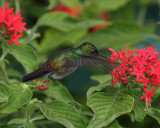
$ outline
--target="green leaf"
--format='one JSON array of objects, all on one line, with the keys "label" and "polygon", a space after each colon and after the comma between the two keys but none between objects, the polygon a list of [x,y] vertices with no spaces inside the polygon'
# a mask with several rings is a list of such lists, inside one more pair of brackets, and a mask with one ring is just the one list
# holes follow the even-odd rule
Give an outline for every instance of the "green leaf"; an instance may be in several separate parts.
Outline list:
[{"label": "green leaf", "polygon": [[140,89],[136,89],[132,88],[130,91],[129,90],[127,94],[131,95],[134,99],[135,102],[134,103],[133,110],[135,114],[135,120],[141,122],[142,122],[146,115],[145,106],[145,102],[144,101],[140,99],[141,95],[141,90]]},{"label": "green leaf", "polygon": [[11,86],[10,85],[10,90],[11,94],[8,99],[8,101],[4,104],[0,106],[0,113],[10,113],[15,111],[25,104],[30,100],[32,96],[32,92],[28,87],[28,86],[24,84],[22,85],[16,84]]},{"label": "green leaf", "polygon": [[17,128],[17,126],[9,125],[0,125],[0,128]]},{"label": "green leaf", "polygon": [[36,128],[36,127],[32,122],[29,122],[25,123],[25,128]]},{"label": "green leaf", "polygon": [[27,105],[27,109],[28,115],[30,115],[31,116],[34,110],[34,109],[35,105],[34,107],[35,103],[42,103],[42,101],[41,101],[36,98],[32,99]]},{"label": "green leaf", "polygon": [[28,73],[33,71],[34,70],[38,68],[38,59],[33,49],[29,46],[25,44],[20,44],[20,46],[16,46],[16,45],[12,43],[12,44],[9,45],[9,46],[11,50],[11,54],[21,63]]},{"label": "green leaf", "polygon": [[124,128],[120,125],[119,124],[117,120],[114,121],[107,126],[103,128]]},{"label": "green leaf", "polygon": [[61,0],[61,2],[65,5],[70,7],[74,7],[80,4],[79,1],[80,0]]},{"label": "green leaf", "polygon": [[10,124],[24,124],[26,122],[24,120],[19,118],[16,118],[11,120],[7,123]]},{"label": "green leaf", "polygon": [[52,101],[54,102],[43,104],[41,104],[41,108],[40,109],[45,116],[50,120],[56,121],[64,125],[65,127],[70,128],[86,128],[86,126],[82,118],[75,108],[72,106],[68,104],[61,101]]},{"label": "green leaf", "polygon": [[8,86],[5,84],[1,82],[0,83],[0,102],[3,102],[7,100],[10,94],[10,91],[9,86]]},{"label": "green leaf", "polygon": [[45,53],[51,50],[54,50],[58,46],[63,43],[63,44],[66,43],[68,45],[69,42],[71,42],[71,45],[77,41],[83,36],[86,34],[86,29],[75,29],[71,31],[67,32],[63,32],[58,30],[52,29],[50,29],[46,31],[43,38],[42,39],[41,43],[40,44],[40,49],[38,49],[40,53]]},{"label": "green leaf", "polygon": [[[112,86],[111,83],[111,75],[93,75],[95,76],[91,76],[91,79],[96,81],[100,83],[101,84],[99,84],[96,86],[94,86],[90,87],[88,91],[87,92],[87,98],[95,92],[98,91],[100,91],[106,88],[107,87]],[[117,82],[115,86],[114,87],[116,88],[120,86],[121,85]]]},{"label": "green leaf", "polygon": [[48,91],[47,89],[44,93],[49,96],[55,99],[66,102],[67,103],[72,102],[70,101],[74,101],[73,98],[65,86],[64,86],[58,81],[52,81],[54,82],[50,81],[47,85]]},{"label": "green leaf", "polygon": [[49,10],[53,9],[56,5],[57,1],[55,0],[48,0],[48,4],[49,3],[47,7],[47,10]]},{"label": "green leaf", "polygon": [[57,100],[62,101],[66,103],[68,103],[84,114],[88,115],[92,115],[92,113],[89,109],[89,108],[83,105],[82,105],[75,101],[74,100],[73,98],[66,87],[62,85],[59,81],[53,81],[55,82],[50,81],[47,85],[48,91],[47,89],[44,93],[49,96]]},{"label": "green leaf", "polygon": [[9,77],[13,78],[17,78],[21,79],[22,77],[22,73],[16,69],[14,68],[7,68],[6,71]]},{"label": "green leaf", "polygon": [[0,80],[2,77],[2,72],[0,72]]},{"label": "green leaf", "polygon": [[36,120],[41,120],[45,118],[45,117],[40,111],[29,121],[33,121],[32,122]]},{"label": "green leaf", "polygon": [[36,33],[32,31],[34,30],[28,30],[29,32],[30,33],[25,36],[19,39],[19,41],[21,44],[25,44],[29,43],[35,39],[39,37],[40,37],[40,33]]},{"label": "green leaf", "polygon": [[115,93],[117,94],[109,93],[96,93],[92,95],[88,98],[87,104],[93,111],[95,115],[94,116],[94,117],[89,124],[88,128],[101,128],[108,125],[109,124],[115,119],[120,116],[126,113],[131,112],[134,103],[134,99],[130,96],[125,94],[121,94]]},{"label": "green leaf", "polygon": [[91,76],[91,79],[96,81],[100,83],[105,83],[103,82],[111,81],[111,75],[109,74],[110,75],[103,74],[105,75],[102,74],[100,75],[95,75]]},{"label": "green leaf", "polygon": [[100,91],[104,89],[104,87],[105,89],[107,85],[106,81],[105,83],[97,84],[99,85],[90,87],[88,91],[87,92],[87,98],[92,95],[95,91]]},{"label": "green leaf", "polygon": [[128,6],[125,6],[115,11],[109,13],[112,15],[112,21],[122,20],[126,19],[124,20],[130,21],[128,20],[133,21],[134,17],[135,19],[136,12],[135,14],[136,9],[134,3],[135,5],[135,1],[131,1],[126,5]]},{"label": "green leaf", "polygon": [[94,32],[88,35],[81,40],[79,40],[76,44],[76,45],[80,45],[83,42],[87,42],[85,41],[92,42],[98,49],[101,48],[105,48],[110,47],[114,49],[117,49],[125,47],[129,42],[130,47],[131,46],[144,39],[149,36],[156,37],[152,32],[150,32],[144,28],[133,22],[129,21],[118,21],[120,22],[115,22],[110,26],[109,26],[105,29]]},{"label": "green leaf", "polygon": [[94,8],[95,10],[99,12],[106,11],[106,10],[109,11],[117,10],[118,9],[126,4],[128,4],[126,3],[130,0],[98,0],[100,1],[96,0],[91,0],[87,1],[87,3],[88,4],[90,8]]},{"label": "green leaf", "polygon": [[88,107],[78,103],[79,102],[73,101],[69,103],[71,105],[75,108],[80,112],[86,115],[94,116],[93,115],[93,114]]},{"label": "green leaf", "polygon": [[37,22],[36,27],[45,26],[46,26],[58,29],[59,30],[67,32],[67,31],[71,31],[72,29],[83,28],[89,28],[89,27],[101,24],[104,24],[104,21],[103,20],[85,19],[79,20],[67,14],[59,12],[50,12],[48,13],[44,14],[46,15],[41,16]]},{"label": "green leaf", "polygon": [[139,4],[143,6],[147,6],[153,3],[153,1],[147,0],[138,0]]},{"label": "green leaf", "polygon": [[155,108],[149,108],[147,111],[148,116],[149,115],[158,121],[159,125],[160,123],[160,110],[159,110]]}]

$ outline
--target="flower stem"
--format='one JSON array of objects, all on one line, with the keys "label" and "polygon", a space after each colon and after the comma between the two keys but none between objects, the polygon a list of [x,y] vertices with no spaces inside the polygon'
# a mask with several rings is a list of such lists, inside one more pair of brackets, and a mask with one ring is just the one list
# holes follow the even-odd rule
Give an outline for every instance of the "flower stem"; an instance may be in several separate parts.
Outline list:
[{"label": "flower stem", "polygon": [[138,19],[137,20],[140,25],[143,25],[144,23],[145,18],[147,9],[145,6],[142,6],[140,9]]},{"label": "flower stem", "polygon": [[16,12],[17,14],[20,9],[20,5],[19,0],[15,0],[15,6]]}]

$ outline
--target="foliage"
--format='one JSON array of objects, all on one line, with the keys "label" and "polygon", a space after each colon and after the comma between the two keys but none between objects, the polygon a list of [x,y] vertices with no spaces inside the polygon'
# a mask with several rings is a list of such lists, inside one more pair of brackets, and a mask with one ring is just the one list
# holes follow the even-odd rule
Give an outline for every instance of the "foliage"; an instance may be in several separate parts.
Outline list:
[{"label": "foliage", "polygon": [[[136,85],[143,86],[137,83],[135,78],[132,84],[127,86],[122,83],[115,83],[116,85],[112,86],[113,79],[106,69],[103,73],[91,67],[92,71],[88,70],[81,74],[76,75],[81,82],[76,81],[72,75],[62,80],[56,80],[44,81],[38,80],[25,83],[21,82],[22,76],[35,70],[46,61],[51,54],[59,50],[70,47],[76,47],[85,42],[90,42],[96,46],[99,51],[106,52],[108,47],[115,49],[123,48],[128,44],[132,48],[148,37],[159,40],[159,36],[155,32],[155,27],[150,25],[153,23],[145,23],[146,10],[153,5],[158,4],[158,0],[151,1],[147,0],[130,0],[74,0],[51,0],[38,2],[30,0],[25,1],[17,0],[0,0],[0,57],[0,127],[7,128],[22,127],[29,128],[44,127],[91,128],[114,128],[131,127],[136,127],[137,123],[140,123],[142,128],[148,123],[152,124],[152,117],[155,121],[155,127],[160,125],[160,112],[157,101],[159,100],[159,89],[155,88],[156,96],[153,100],[153,105],[149,104],[145,111],[145,102],[140,99],[143,88],[136,87]],[[84,83],[79,90],[79,83],[84,82],[83,77],[86,78],[88,71],[90,74],[91,82]],[[126,117],[129,118],[129,122],[124,121]],[[138,6],[139,12],[134,11]],[[22,35],[22,30],[26,31]],[[149,95],[149,90],[145,90]],[[26,22],[21,23],[22,19]],[[82,87],[85,91],[81,92]],[[11,41],[16,43],[10,44]],[[117,74],[122,70],[119,69]],[[127,77],[127,80],[132,79]],[[154,63],[151,68],[155,66]],[[7,1],[10,5],[6,4]],[[2,14],[6,15],[5,18]],[[151,20],[150,22],[156,23]],[[12,8],[15,8],[14,12]]]}]

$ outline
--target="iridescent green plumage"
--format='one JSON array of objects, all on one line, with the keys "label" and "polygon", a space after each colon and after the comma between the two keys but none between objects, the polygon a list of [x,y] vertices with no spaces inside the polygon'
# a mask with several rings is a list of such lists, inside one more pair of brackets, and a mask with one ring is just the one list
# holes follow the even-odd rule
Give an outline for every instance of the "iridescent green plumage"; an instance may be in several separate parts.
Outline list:
[{"label": "iridescent green plumage", "polygon": [[[45,76],[47,77],[51,77],[55,79],[61,79],[73,72],[80,66],[82,66],[94,64],[99,64],[110,67],[110,60],[106,57],[100,54],[95,46],[90,43],[86,42],[76,48],[73,48],[61,51],[55,54],[43,65],[38,69],[35,71],[24,76],[22,80],[24,82],[28,81]],[[96,58],[98,57],[96,56],[101,56],[105,58],[105,59]]]}]

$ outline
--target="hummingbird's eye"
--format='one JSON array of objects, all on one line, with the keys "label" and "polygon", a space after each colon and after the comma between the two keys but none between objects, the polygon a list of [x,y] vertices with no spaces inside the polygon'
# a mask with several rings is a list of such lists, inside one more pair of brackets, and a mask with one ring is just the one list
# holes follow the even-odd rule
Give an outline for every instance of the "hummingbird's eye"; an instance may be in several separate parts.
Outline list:
[{"label": "hummingbird's eye", "polygon": [[90,53],[93,54],[97,54],[99,52],[96,50],[94,50]]}]

